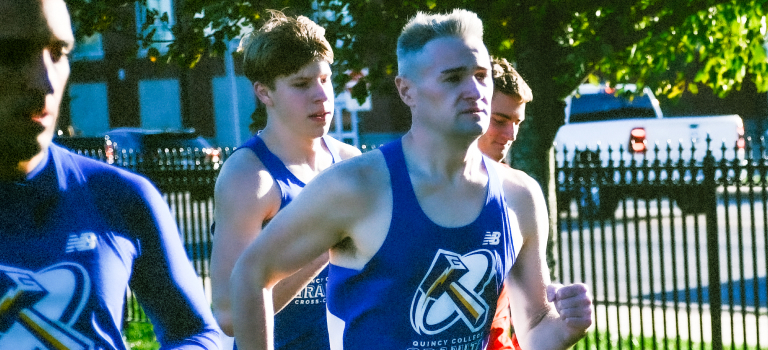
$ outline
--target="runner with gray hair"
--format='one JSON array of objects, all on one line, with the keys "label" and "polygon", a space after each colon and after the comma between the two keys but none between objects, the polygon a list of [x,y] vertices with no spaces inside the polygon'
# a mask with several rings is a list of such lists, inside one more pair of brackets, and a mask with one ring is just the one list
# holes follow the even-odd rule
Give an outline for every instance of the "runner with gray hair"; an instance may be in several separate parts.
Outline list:
[{"label": "runner with gray hair", "polygon": [[[513,317],[523,349],[566,349],[578,341],[592,324],[591,300],[583,283],[565,287],[550,284],[544,253],[548,229],[548,218],[544,197],[536,181],[519,171],[507,168],[482,155],[475,142],[488,127],[493,89],[490,58],[479,31],[450,30],[402,45],[397,57],[406,67],[394,81],[402,101],[412,110],[412,127],[401,139],[341,163],[318,175],[293,202],[277,215],[238,260],[231,276],[235,334],[242,349],[272,349],[272,286],[330,249],[330,264],[328,288],[328,325],[331,349],[485,349],[500,292],[505,282],[515,303]],[[446,14],[419,14],[403,30],[406,38],[424,26],[412,23],[428,23],[430,27],[475,28],[476,17],[461,10]]]}]

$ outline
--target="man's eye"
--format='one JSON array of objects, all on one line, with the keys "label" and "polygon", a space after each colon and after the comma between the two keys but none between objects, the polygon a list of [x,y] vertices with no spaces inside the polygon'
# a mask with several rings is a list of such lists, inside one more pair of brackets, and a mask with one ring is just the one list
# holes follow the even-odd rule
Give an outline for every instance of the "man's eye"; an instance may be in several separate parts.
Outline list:
[{"label": "man's eye", "polygon": [[65,54],[62,46],[60,45],[53,45],[53,46],[49,48],[50,55],[53,62],[57,62],[62,59],[61,58],[65,56]]},{"label": "man's eye", "polygon": [[450,82],[455,83],[460,81],[461,79],[461,77],[457,75],[451,75],[453,76],[448,76],[445,80],[446,82]]},{"label": "man's eye", "polygon": [[307,82],[299,82],[301,83],[297,83],[293,84],[294,87],[299,88],[305,88],[309,85],[308,84]]},{"label": "man's eye", "polygon": [[64,54],[61,51],[61,49],[53,48],[52,47],[49,51],[51,54],[51,60],[54,62],[59,62],[59,61]]}]

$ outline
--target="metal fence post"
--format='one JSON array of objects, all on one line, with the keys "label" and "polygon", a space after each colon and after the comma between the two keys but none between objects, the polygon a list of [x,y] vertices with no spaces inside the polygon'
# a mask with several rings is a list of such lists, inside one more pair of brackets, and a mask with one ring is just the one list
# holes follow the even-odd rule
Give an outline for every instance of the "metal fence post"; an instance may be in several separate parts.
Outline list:
[{"label": "metal fence post", "polygon": [[715,159],[712,153],[710,145],[711,140],[708,134],[707,139],[707,149],[703,164],[705,197],[706,209],[706,240],[708,259],[709,297],[712,337],[712,350],[723,350],[721,325],[722,305],[722,300],[720,286],[720,271],[718,233],[717,206],[717,185],[715,177],[716,173]]}]

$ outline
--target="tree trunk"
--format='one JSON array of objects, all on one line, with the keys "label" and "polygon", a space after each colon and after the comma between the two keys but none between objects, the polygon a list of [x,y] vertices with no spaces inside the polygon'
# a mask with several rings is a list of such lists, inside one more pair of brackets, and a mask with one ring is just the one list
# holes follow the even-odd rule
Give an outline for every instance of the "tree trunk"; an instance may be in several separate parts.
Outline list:
[{"label": "tree trunk", "polygon": [[533,91],[533,101],[527,104],[525,121],[521,126],[517,140],[513,144],[510,154],[512,167],[524,171],[540,184],[548,204],[550,223],[547,251],[547,261],[552,279],[556,280],[556,263],[553,249],[558,232],[557,221],[556,188],[554,168],[553,140],[558,129],[564,122],[564,105],[563,98],[567,93],[557,90],[554,79],[563,67],[551,58],[564,57],[557,51],[562,50],[552,39],[546,26],[542,25],[540,32],[527,43],[520,43],[527,49],[519,54],[516,63],[518,70]]},{"label": "tree trunk", "polygon": [[[511,151],[511,161],[512,167],[524,171],[538,182],[541,187],[548,205],[550,225],[547,250],[547,261],[552,279],[557,279],[555,272],[556,263],[553,249],[555,244],[557,229],[556,177],[554,175],[554,150],[552,146],[555,134],[559,126],[555,126],[552,120],[564,116],[561,101],[550,98],[548,102],[542,98],[537,100],[536,96],[527,111],[525,122],[521,124],[521,128],[517,139],[513,144]],[[535,102],[539,108],[533,108]]]}]

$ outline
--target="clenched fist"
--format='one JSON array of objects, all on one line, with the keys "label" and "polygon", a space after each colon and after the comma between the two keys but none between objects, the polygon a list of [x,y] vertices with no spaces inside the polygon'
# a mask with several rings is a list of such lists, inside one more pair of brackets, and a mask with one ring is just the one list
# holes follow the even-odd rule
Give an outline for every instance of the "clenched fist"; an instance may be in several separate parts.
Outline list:
[{"label": "clenched fist", "polygon": [[554,284],[548,285],[546,289],[548,301],[554,303],[556,310],[566,325],[574,331],[574,335],[585,333],[593,322],[593,316],[592,301],[585,284],[578,283],[565,286],[558,284]]}]

